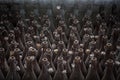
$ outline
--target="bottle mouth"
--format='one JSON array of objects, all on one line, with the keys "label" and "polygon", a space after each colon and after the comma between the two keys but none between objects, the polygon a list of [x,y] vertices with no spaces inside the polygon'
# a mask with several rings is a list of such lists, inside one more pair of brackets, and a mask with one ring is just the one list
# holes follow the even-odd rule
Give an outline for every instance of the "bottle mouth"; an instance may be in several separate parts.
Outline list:
[{"label": "bottle mouth", "polygon": [[59,44],[64,44],[64,42],[63,41],[59,41]]},{"label": "bottle mouth", "polygon": [[93,46],[95,43],[96,45],[96,41],[92,41]]},{"label": "bottle mouth", "polygon": [[80,41],[76,40],[75,39],[74,44],[79,44],[79,42]]},{"label": "bottle mouth", "polygon": [[106,35],[104,35],[103,38],[106,39],[109,37]]},{"label": "bottle mouth", "polygon": [[83,52],[83,48],[79,48],[78,50],[79,52]]},{"label": "bottle mouth", "polygon": [[48,53],[52,51],[50,48],[47,48],[46,50]]},{"label": "bottle mouth", "polygon": [[59,34],[55,34],[55,37],[59,38],[61,36]]},{"label": "bottle mouth", "polygon": [[22,51],[18,48],[15,48],[14,51],[16,53]]},{"label": "bottle mouth", "polygon": [[16,58],[14,56],[10,56],[9,60],[10,59],[11,60],[15,60]]},{"label": "bottle mouth", "polygon": [[11,37],[16,36],[12,33],[10,33],[9,36]]},{"label": "bottle mouth", "polygon": [[63,47],[63,52],[68,52],[68,49],[64,48]]},{"label": "bottle mouth", "polygon": [[17,52],[21,50],[19,48],[15,48],[14,51]]},{"label": "bottle mouth", "polygon": [[34,52],[36,52],[36,49],[32,47],[29,47],[29,51]]},{"label": "bottle mouth", "polygon": [[35,56],[27,56],[26,59],[28,61],[33,61],[35,58]]},{"label": "bottle mouth", "polygon": [[117,54],[113,51],[111,51],[110,54],[114,55]]},{"label": "bottle mouth", "polygon": [[43,33],[41,33],[40,36],[43,37],[46,35]]},{"label": "bottle mouth", "polygon": [[12,43],[10,44],[14,44],[18,43],[14,40],[10,42]]},{"label": "bottle mouth", "polygon": [[71,33],[70,36],[73,37],[76,35],[73,33]]},{"label": "bottle mouth", "polygon": [[48,42],[47,41],[43,41],[42,44],[42,45],[45,49],[48,45]]},{"label": "bottle mouth", "polygon": [[30,41],[27,41],[27,44],[32,44],[34,42]]},{"label": "bottle mouth", "polygon": [[61,31],[62,29],[62,27],[60,25],[58,28],[58,31]]},{"label": "bottle mouth", "polygon": [[42,61],[48,61],[48,59],[47,58],[43,58]]},{"label": "bottle mouth", "polygon": [[78,56],[77,56],[74,58],[74,62],[81,62],[81,58]]},{"label": "bottle mouth", "polygon": [[112,44],[110,43],[105,44],[108,46],[112,46]]},{"label": "bottle mouth", "polygon": [[10,33],[9,36],[10,37],[12,38],[16,36],[12,33]]},{"label": "bottle mouth", "polygon": [[101,51],[99,49],[95,49],[94,51],[95,53],[99,53]]},{"label": "bottle mouth", "polygon": [[58,60],[63,60],[63,57],[58,57]]},{"label": "bottle mouth", "polygon": [[89,38],[89,34],[85,34],[86,37]]}]

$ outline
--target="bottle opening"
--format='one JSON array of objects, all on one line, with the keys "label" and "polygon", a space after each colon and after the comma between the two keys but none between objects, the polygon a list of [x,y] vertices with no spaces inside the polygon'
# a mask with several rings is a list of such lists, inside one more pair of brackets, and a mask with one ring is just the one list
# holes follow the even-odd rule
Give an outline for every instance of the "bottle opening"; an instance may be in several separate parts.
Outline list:
[{"label": "bottle opening", "polygon": [[42,61],[48,61],[48,59],[47,58],[43,58]]}]

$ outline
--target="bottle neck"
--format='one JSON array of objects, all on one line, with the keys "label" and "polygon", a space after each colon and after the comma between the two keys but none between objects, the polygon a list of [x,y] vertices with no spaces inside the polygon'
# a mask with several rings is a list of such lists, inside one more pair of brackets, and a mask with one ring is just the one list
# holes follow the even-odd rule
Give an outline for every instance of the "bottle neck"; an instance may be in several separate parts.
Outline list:
[{"label": "bottle neck", "polygon": [[57,71],[63,71],[64,70],[64,66],[63,66],[62,62],[59,62],[57,65]]},{"label": "bottle neck", "polygon": [[80,62],[76,62],[75,65],[74,69],[76,70],[74,71],[78,71],[81,72],[81,65],[80,67],[81,63]]},{"label": "bottle neck", "polygon": [[10,71],[12,72],[16,71],[16,64],[13,62],[11,62],[10,65]]},{"label": "bottle neck", "polygon": [[113,75],[113,66],[107,66],[105,70],[105,75]]},{"label": "bottle neck", "polygon": [[33,70],[32,62],[30,61],[31,62],[27,62],[27,71],[28,71],[32,72]]},{"label": "bottle neck", "polygon": [[47,73],[48,70],[47,65],[43,64],[42,66],[42,70],[44,74]]}]

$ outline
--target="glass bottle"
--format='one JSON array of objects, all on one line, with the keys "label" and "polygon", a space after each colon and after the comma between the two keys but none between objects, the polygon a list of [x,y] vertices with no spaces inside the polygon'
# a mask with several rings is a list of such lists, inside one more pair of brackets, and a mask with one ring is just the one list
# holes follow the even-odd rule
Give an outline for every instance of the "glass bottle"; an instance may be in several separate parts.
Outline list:
[{"label": "glass bottle", "polygon": [[6,80],[21,80],[21,78],[18,72],[17,71],[16,62],[16,58],[14,56],[10,56],[9,61],[10,65],[10,69],[6,77]]},{"label": "glass bottle", "polygon": [[35,48],[31,47],[30,46],[28,53],[27,57],[28,56],[33,56],[34,58],[33,63],[32,61],[33,64],[31,65],[35,65],[33,67],[34,73],[35,71],[36,76],[39,76],[40,72],[40,68],[38,63],[36,59],[36,58],[38,54],[38,52]]},{"label": "glass bottle", "polygon": [[101,79],[103,75],[103,71],[101,65],[101,57],[102,57],[99,49],[95,49],[94,52],[94,57],[98,58],[97,59],[97,71],[99,75],[100,79]]},{"label": "glass bottle", "polygon": [[102,76],[102,80],[115,80],[115,79],[113,71],[113,67],[114,63],[112,59],[110,59],[106,61],[106,66],[103,77]]},{"label": "glass bottle", "polygon": [[25,63],[26,67],[26,70],[22,78],[22,80],[37,80],[37,78],[34,72],[33,67],[33,61],[35,57],[33,56],[27,56],[26,59],[26,65]]},{"label": "glass bottle", "polygon": [[66,74],[66,70],[64,70],[63,59],[63,57],[58,57],[57,65],[57,69],[55,74],[53,80],[68,80],[68,78]]},{"label": "glass bottle", "polygon": [[42,58],[42,70],[38,78],[38,80],[52,80],[52,78],[49,72],[51,71],[48,70],[49,62],[47,58]]},{"label": "glass bottle", "polygon": [[17,70],[20,76],[22,77],[25,71],[22,60],[22,55],[23,55],[22,51],[18,48],[15,48],[14,50],[14,54],[13,54],[15,57],[17,62],[16,67],[17,65]]},{"label": "glass bottle", "polygon": [[100,80],[99,75],[97,69],[97,58],[93,58],[91,61],[91,64],[89,66],[88,73],[86,77],[86,80]]},{"label": "glass bottle", "polygon": [[23,51],[24,47],[24,46],[21,40],[21,36],[22,38],[21,33],[21,32],[19,28],[20,27],[15,27],[14,30],[15,34],[15,38],[16,40],[19,44],[20,49],[22,49]]},{"label": "glass bottle", "polygon": [[79,45],[79,40],[74,40],[72,47],[72,51],[75,52],[77,52],[80,46]]},{"label": "glass bottle", "polygon": [[49,48],[47,48],[46,51],[45,55],[48,60],[50,64],[49,65],[49,69],[47,70],[49,70],[52,77],[54,76],[56,69],[53,63],[53,53],[51,49]]},{"label": "glass bottle", "polygon": [[77,38],[74,33],[70,33],[68,43],[67,47],[68,49],[72,49],[72,47],[74,40],[78,39]]},{"label": "glass bottle", "polygon": [[80,63],[81,67],[81,70],[85,78],[87,74],[87,70],[84,60],[84,50],[82,48],[78,48],[80,49],[77,51],[79,51],[79,55],[78,55],[81,59],[81,65]]},{"label": "glass bottle", "polygon": [[1,63],[0,67],[2,72],[5,77],[6,77],[6,76],[9,71],[9,67],[5,56],[5,49],[4,48],[0,48],[0,61],[1,61],[0,65]]},{"label": "glass bottle", "polygon": [[85,53],[86,55],[85,54],[86,58],[85,63],[87,70],[89,66],[89,63],[91,58],[90,54],[91,56],[91,52],[90,49],[86,49]]},{"label": "glass bottle", "polygon": [[80,63],[81,61],[80,57],[76,56],[74,60],[74,64],[75,64],[72,72],[69,80],[84,80],[84,78],[83,74],[81,70],[81,67]]}]

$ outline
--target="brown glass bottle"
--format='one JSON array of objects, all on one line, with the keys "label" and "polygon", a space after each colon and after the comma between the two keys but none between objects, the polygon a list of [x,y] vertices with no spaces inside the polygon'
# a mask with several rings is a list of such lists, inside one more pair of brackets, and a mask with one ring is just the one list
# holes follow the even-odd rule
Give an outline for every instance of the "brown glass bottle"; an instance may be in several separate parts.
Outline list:
[{"label": "brown glass bottle", "polygon": [[9,58],[10,68],[10,69],[6,77],[6,80],[21,80],[21,78],[18,72],[17,73],[16,60],[14,56],[12,56]]},{"label": "brown glass bottle", "polygon": [[[4,60],[5,56],[3,56],[4,54],[4,48],[0,48],[0,65],[3,65]],[[1,69],[3,67],[1,66],[0,67],[0,80],[5,80],[6,75],[5,77]],[[5,67],[6,66],[4,66],[4,67]]]},{"label": "brown glass bottle", "polygon": [[114,64],[113,60],[110,59],[106,61],[106,66],[102,80],[115,80],[114,74],[113,71],[113,64]]},{"label": "brown glass bottle", "polygon": [[49,72],[50,72],[48,69],[49,64],[50,64],[47,58],[43,58],[42,61],[42,70],[38,78],[38,80],[52,80],[52,78]]},{"label": "brown glass bottle", "polygon": [[83,74],[81,70],[81,65],[80,64],[81,60],[80,57],[76,56],[74,61],[75,65],[75,66],[72,72],[69,80],[84,80],[84,78]]},{"label": "brown glass bottle", "polygon": [[63,61],[63,57],[58,57],[57,66],[57,70],[54,76],[53,80],[68,80],[66,73],[66,70],[64,68]]},{"label": "brown glass bottle", "polygon": [[9,71],[9,67],[5,56],[5,49],[4,48],[0,48],[0,61],[1,61],[0,65],[1,63],[0,67],[2,72],[5,77],[6,77],[6,76]]},{"label": "brown glass bottle", "polygon": [[33,68],[33,64],[34,56],[27,56],[26,59],[26,64],[24,64],[28,67],[26,67],[26,71],[23,76],[22,79],[23,80],[37,80],[37,78],[34,72]]},{"label": "brown glass bottle", "polygon": [[15,57],[17,62],[16,67],[17,65],[17,70],[20,76],[22,77],[25,71],[22,61],[22,55],[23,55],[21,50],[19,48],[15,48],[14,50],[14,54],[13,54]]},{"label": "brown glass bottle", "polygon": [[97,69],[97,58],[93,58],[91,61],[91,64],[89,66],[88,73],[86,77],[86,80],[100,80],[99,75]]},{"label": "brown glass bottle", "polygon": [[50,69],[48,69],[52,77],[54,76],[56,69],[53,63],[53,54],[52,49],[48,48],[46,50],[45,57],[48,59],[49,63],[50,63],[48,68]]}]

